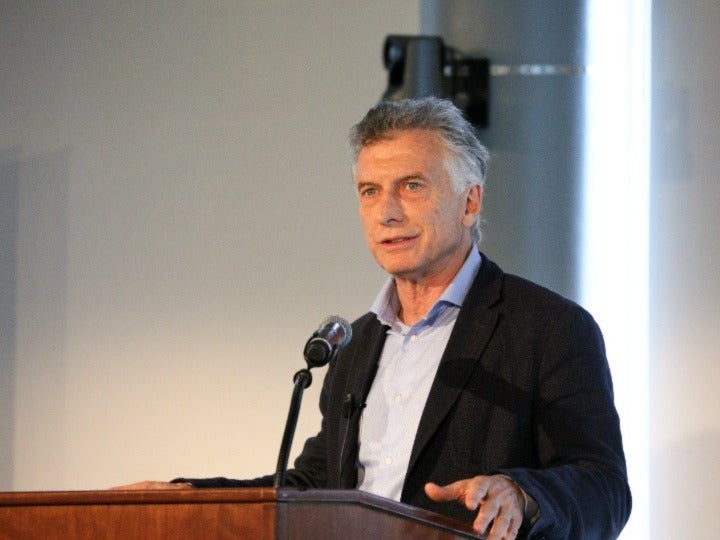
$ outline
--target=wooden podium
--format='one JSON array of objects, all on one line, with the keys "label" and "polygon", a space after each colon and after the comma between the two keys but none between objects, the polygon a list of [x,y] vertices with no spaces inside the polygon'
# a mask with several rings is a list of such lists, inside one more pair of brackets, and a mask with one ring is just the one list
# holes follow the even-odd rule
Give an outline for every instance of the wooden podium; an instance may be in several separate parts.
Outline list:
[{"label": "wooden podium", "polygon": [[203,489],[143,491],[0,492],[0,539],[254,539],[310,540],[333,539],[399,539],[404,538],[437,539],[477,538],[470,526],[447,517],[355,490],[307,490],[261,488],[257,489]]}]

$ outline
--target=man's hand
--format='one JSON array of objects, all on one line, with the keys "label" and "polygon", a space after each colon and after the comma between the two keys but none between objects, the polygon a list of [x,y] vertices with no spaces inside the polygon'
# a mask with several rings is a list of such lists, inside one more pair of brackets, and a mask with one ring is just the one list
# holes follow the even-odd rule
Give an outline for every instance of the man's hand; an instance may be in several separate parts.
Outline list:
[{"label": "man's hand", "polygon": [[522,524],[525,500],[523,493],[517,485],[505,476],[479,476],[469,479],[461,480],[445,486],[429,483],[425,485],[425,491],[429,498],[435,501],[448,501],[455,500],[464,505],[470,510],[479,510],[473,525],[474,530],[480,534],[487,534],[487,540],[511,540],[515,539]]},{"label": "man's hand", "polygon": [[183,482],[179,483],[174,483],[158,481],[143,481],[139,482],[110,488],[112,490],[168,490],[189,489],[193,487],[189,484]]}]

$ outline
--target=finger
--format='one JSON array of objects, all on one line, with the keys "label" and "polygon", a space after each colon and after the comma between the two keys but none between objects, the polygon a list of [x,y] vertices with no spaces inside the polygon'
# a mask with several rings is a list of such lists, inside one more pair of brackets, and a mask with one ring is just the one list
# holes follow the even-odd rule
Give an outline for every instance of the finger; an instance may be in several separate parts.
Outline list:
[{"label": "finger", "polygon": [[457,482],[444,486],[440,486],[432,482],[430,482],[425,485],[425,491],[428,497],[432,500],[439,502],[454,500],[462,500],[465,490],[462,485],[463,482]]},{"label": "finger", "polygon": [[478,512],[473,524],[473,528],[479,533],[486,533],[490,527],[491,523],[495,520],[499,512],[499,503],[496,497],[488,497],[480,503]]},{"label": "finger", "polygon": [[478,476],[468,481],[466,488],[466,492],[464,496],[464,501],[467,508],[471,510],[477,510],[483,502],[489,495],[489,490],[492,485],[488,477]]},{"label": "finger", "polygon": [[426,484],[425,489],[427,496],[435,501],[456,501],[465,506],[470,510],[476,510],[487,492],[484,484],[476,479],[459,481],[445,486],[439,486],[433,483]]},{"label": "finger", "polygon": [[501,511],[491,523],[491,527],[486,540],[512,540],[516,538],[522,521],[522,515],[513,515],[509,512]]},{"label": "finger", "polygon": [[516,537],[523,518],[523,510],[516,487],[505,478],[497,477],[492,483],[487,497],[483,502],[474,523],[476,530],[483,532],[490,528],[488,535],[488,540],[503,540]]},{"label": "finger", "polygon": [[445,486],[440,486],[432,482],[425,485],[425,490],[428,497],[435,501],[448,501],[455,500],[467,507],[470,510],[475,510],[479,507],[480,503],[487,494],[489,485],[487,477],[478,476],[471,479],[461,480]]}]

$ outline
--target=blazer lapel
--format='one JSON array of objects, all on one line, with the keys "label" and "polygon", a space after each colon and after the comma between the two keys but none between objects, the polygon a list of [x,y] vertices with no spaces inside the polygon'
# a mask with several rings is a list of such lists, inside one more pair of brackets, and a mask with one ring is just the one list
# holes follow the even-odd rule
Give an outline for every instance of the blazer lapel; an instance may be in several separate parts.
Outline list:
[{"label": "blazer lapel", "polygon": [[410,458],[407,475],[409,476],[422,451],[440,425],[459,395],[472,371],[476,368],[480,357],[494,331],[499,315],[491,307],[499,299],[502,280],[502,271],[491,261],[483,255],[483,260],[477,276],[467,295],[459,314],[430,391],[419,425]]},{"label": "blazer lapel", "polygon": [[349,374],[346,394],[352,394],[358,405],[364,404],[371,385],[376,373],[379,359],[386,339],[388,327],[379,323],[373,314],[367,330],[359,332],[362,337],[353,354]]},{"label": "blazer lapel", "polygon": [[369,390],[376,373],[379,358],[383,348],[387,333],[387,327],[380,324],[373,313],[366,330],[357,330],[356,335],[362,336],[353,352],[343,399],[348,403],[347,413],[344,412],[340,433],[342,438],[338,443],[340,450],[340,468],[339,472],[341,487],[354,488],[357,481],[357,463],[358,455],[359,423]]}]

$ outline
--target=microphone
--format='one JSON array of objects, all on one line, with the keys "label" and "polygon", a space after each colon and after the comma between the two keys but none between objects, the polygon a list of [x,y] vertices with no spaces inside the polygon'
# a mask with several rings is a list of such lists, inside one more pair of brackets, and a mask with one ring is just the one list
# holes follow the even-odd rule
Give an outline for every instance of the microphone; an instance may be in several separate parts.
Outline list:
[{"label": "microphone", "polygon": [[337,316],[330,316],[322,321],[317,331],[314,332],[307,342],[304,349],[304,356],[307,363],[310,367],[321,367],[328,363],[340,349],[347,345],[351,339],[352,335],[352,331],[350,323],[341,317]]},{"label": "microphone", "polygon": [[279,454],[273,484],[275,488],[283,487],[288,461],[299,413],[303,392],[312,382],[310,368],[324,366],[332,359],[339,349],[345,346],[350,341],[352,334],[350,323],[341,317],[331,316],[322,321],[317,331],[315,331],[305,345],[304,354],[308,367],[297,372],[293,378],[294,388]]},{"label": "microphone", "polygon": [[365,403],[358,403],[356,399],[354,394],[348,393],[345,398],[342,405],[342,409],[341,409],[343,418],[347,419],[351,418],[356,411],[364,409],[368,405]]}]

